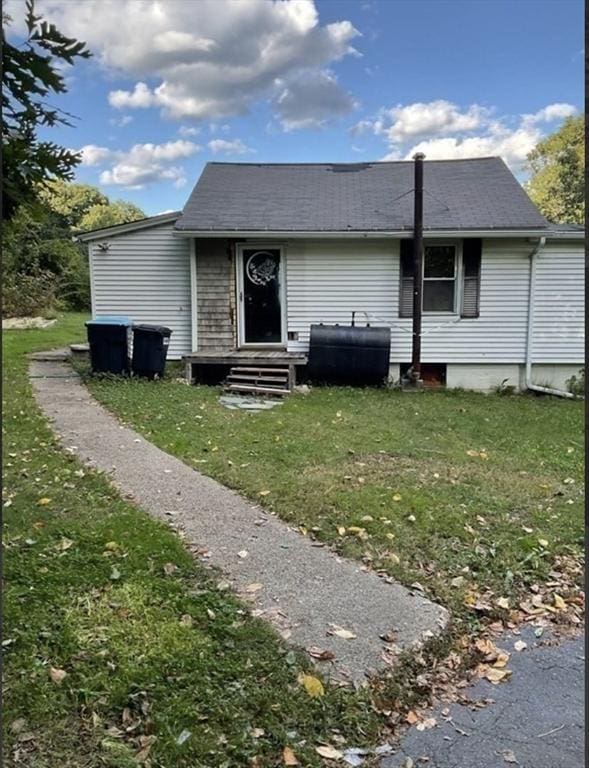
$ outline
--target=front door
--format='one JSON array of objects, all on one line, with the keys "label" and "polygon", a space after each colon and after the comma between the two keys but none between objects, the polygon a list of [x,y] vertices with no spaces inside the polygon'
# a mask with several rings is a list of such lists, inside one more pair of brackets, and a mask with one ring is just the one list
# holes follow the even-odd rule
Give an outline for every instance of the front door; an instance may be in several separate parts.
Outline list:
[{"label": "front door", "polygon": [[243,247],[241,251],[239,262],[239,294],[241,327],[240,343],[258,345],[262,344],[281,345],[283,341],[283,290],[281,248]]}]

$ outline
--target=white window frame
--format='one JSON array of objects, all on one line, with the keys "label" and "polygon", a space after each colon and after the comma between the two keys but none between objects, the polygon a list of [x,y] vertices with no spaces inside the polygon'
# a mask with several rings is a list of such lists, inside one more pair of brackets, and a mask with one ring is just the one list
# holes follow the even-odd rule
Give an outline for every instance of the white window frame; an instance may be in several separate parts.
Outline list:
[{"label": "white window frame", "polygon": [[[433,241],[424,241],[424,245],[422,265],[422,315],[433,316],[439,315],[446,316],[457,315],[460,304],[460,298],[462,279],[462,241],[435,240]],[[425,266],[426,248],[434,246],[453,246],[455,250],[454,267],[454,278],[440,278],[436,277],[428,278],[425,277]],[[424,293],[423,286],[426,281],[443,281],[454,282],[454,300],[452,310],[425,310],[423,306]]]},{"label": "white window frame", "polygon": [[[259,241],[238,243],[236,250],[236,293],[237,315],[237,336],[238,348],[265,349],[277,348],[286,349],[287,345],[287,319],[286,296],[286,252],[283,244]],[[276,250],[280,251],[279,284],[279,292],[281,307],[281,341],[265,343],[245,341],[245,321],[243,295],[243,251],[259,249]]]}]

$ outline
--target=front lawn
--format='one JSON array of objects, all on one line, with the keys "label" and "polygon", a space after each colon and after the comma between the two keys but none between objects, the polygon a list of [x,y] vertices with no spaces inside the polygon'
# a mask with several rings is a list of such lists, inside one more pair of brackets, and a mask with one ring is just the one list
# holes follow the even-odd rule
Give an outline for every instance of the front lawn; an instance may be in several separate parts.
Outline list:
[{"label": "front lawn", "polygon": [[481,615],[481,603],[489,604],[488,617],[502,617],[540,583],[557,578],[550,571],[565,572],[563,583],[582,579],[576,569],[583,545],[583,403],[552,398],[437,391],[411,394],[378,389],[314,388],[309,395],[294,394],[272,410],[256,413],[228,410],[218,403],[219,388],[187,385],[173,378],[157,382],[88,379],[92,393],[106,406],[162,448],[263,505],[307,534],[332,545],[340,552],[386,572],[408,585],[418,582],[428,595],[452,609],[455,617],[469,620]]},{"label": "front lawn", "polygon": [[376,741],[380,721],[369,705],[369,693],[328,686],[322,698],[311,698],[297,679],[310,662],[284,645],[267,625],[249,616],[245,607],[228,593],[219,577],[198,565],[172,531],[120,497],[101,476],[81,466],[74,456],[62,451],[35,405],[27,376],[26,352],[47,349],[83,339],[83,316],[67,316],[47,330],[4,332],[3,446],[4,450],[3,527],[5,552],[4,575],[4,764],[34,768],[111,768],[195,766],[260,768],[282,764],[283,749],[290,747],[303,766],[319,765],[318,744],[357,746]]}]

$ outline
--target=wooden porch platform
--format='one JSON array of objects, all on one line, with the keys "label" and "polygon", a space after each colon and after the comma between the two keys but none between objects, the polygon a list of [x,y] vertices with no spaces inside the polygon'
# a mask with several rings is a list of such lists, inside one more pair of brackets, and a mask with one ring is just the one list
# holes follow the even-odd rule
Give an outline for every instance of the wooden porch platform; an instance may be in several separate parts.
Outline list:
[{"label": "wooden porch platform", "polygon": [[276,350],[243,349],[239,350],[216,350],[196,351],[182,357],[185,367],[185,374],[188,381],[193,381],[193,366],[210,365],[234,367],[239,366],[268,366],[288,368],[289,372],[289,380],[294,383],[296,366],[306,365],[309,357],[303,353],[289,352],[285,350]]}]

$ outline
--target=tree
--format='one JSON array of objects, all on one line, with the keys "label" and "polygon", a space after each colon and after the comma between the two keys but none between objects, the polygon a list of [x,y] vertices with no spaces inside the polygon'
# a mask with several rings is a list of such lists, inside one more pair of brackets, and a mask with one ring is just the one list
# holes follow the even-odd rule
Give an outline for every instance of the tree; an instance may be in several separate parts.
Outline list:
[{"label": "tree", "polygon": [[87,231],[116,225],[126,223],[140,219],[145,218],[144,212],[137,206],[132,203],[121,200],[110,203],[102,203],[94,205],[87,210],[80,220],[77,228],[82,231]]},{"label": "tree", "polygon": [[529,167],[533,174],[526,186],[527,191],[542,213],[551,222],[584,224],[585,146],[584,142],[585,122],[583,116],[567,117],[560,129],[539,143],[528,155]]},{"label": "tree", "polygon": [[145,217],[144,212],[137,206],[130,202],[121,200],[111,202],[108,197],[97,188],[89,184],[68,183],[61,180],[57,180],[46,183],[38,189],[38,197],[41,203],[53,212],[63,218],[74,232],[85,231],[134,221]]},{"label": "tree", "polygon": [[97,188],[88,184],[70,183],[61,180],[54,180],[39,186],[38,191],[39,200],[45,204],[53,211],[64,217],[70,227],[75,228],[80,228],[80,222],[89,210],[98,205],[109,205],[108,197]]},{"label": "tree", "polygon": [[34,200],[37,186],[53,178],[68,180],[73,179],[73,170],[81,160],[81,155],[49,141],[39,141],[37,131],[40,126],[70,125],[71,115],[48,104],[45,98],[51,94],[61,94],[66,92],[64,77],[59,72],[58,65],[62,62],[72,65],[77,58],[87,58],[91,55],[84,43],[65,36],[54,26],[35,14],[34,0],[27,0],[25,21],[28,33],[26,41],[18,47],[6,41],[5,27],[11,20],[9,16],[3,14],[2,47],[2,146],[3,194],[2,205],[4,218],[11,218],[19,204]]}]

